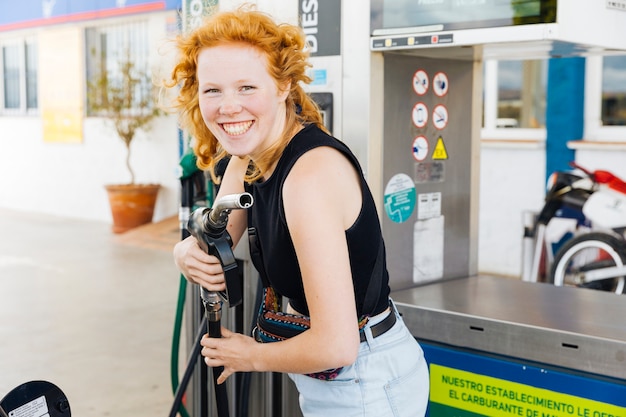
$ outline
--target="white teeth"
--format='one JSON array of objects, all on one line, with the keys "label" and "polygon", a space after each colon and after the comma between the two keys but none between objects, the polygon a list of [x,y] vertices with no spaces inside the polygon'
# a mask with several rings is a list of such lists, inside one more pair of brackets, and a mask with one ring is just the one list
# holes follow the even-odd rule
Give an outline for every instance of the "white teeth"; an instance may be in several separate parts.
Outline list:
[{"label": "white teeth", "polygon": [[251,127],[252,123],[252,121],[247,121],[245,122],[222,124],[224,130],[230,135],[240,135],[244,133]]}]

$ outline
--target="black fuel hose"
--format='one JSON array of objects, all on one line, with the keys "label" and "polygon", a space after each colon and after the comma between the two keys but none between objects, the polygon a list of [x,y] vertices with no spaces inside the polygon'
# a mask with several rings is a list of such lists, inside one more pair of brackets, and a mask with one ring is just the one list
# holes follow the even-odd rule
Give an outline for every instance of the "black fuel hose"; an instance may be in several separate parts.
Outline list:
[{"label": "black fuel hose", "polygon": [[176,417],[181,407],[183,397],[193,373],[197,360],[201,357],[200,353],[202,348],[200,342],[205,332],[207,325],[207,319],[205,316],[199,327],[194,345],[193,346],[193,350],[189,356],[189,360],[185,371],[176,392],[174,402],[170,412],[169,417]]},{"label": "black fuel hose", "polygon": [[[229,417],[228,397],[227,394],[226,383],[218,384],[217,380],[225,368],[221,366],[212,367],[213,378],[216,400],[217,417]],[[216,338],[221,338],[221,324],[220,320],[212,321],[214,320],[208,320],[208,331],[209,337]]]},{"label": "black fuel hose", "polygon": [[[251,385],[252,372],[244,372],[241,377],[238,401],[237,406],[237,417],[248,417],[249,413],[249,404]],[[263,286],[261,281],[259,278],[257,287],[254,307],[252,310],[251,328],[248,334],[251,334],[256,324],[257,315],[260,308],[263,296]]]}]

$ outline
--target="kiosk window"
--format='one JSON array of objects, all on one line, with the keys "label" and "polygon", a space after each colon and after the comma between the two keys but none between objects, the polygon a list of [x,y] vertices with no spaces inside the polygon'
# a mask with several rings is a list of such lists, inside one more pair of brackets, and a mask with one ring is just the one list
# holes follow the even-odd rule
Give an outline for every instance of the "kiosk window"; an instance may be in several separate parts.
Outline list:
[{"label": "kiosk window", "polygon": [[545,127],[547,60],[501,60],[499,61],[489,61],[485,62],[484,87],[484,127],[494,129],[509,129],[513,128],[534,129],[541,129]]},{"label": "kiosk window", "polygon": [[592,55],[586,58],[585,77],[585,110],[584,139],[589,141],[612,142],[624,142],[626,135],[626,55],[610,55],[604,56]]},{"label": "kiosk window", "polygon": [[603,58],[602,79],[601,106],[601,115],[602,125],[607,126],[626,126],[626,56],[608,56]]}]

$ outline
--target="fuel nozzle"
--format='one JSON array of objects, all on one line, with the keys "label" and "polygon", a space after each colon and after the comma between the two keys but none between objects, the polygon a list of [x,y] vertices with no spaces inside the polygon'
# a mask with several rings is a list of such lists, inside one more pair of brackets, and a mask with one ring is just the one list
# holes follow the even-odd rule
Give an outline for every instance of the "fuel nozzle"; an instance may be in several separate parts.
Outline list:
[{"label": "fuel nozzle", "polygon": [[200,208],[195,210],[191,215],[188,224],[189,231],[197,238],[202,232],[213,238],[218,239],[224,234],[228,221],[228,216],[233,209],[246,209],[252,206],[253,202],[253,198],[251,194],[247,193],[233,194],[225,196],[216,201],[212,208]]},{"label": "fuel nozzle", "polygon": [[237,263],[232,250],[232,239],[226,229],[230,212],[234,209],[247,209],[253,205],[253,196],[248,193],[226,195],[216,201],[212,208],[197,208],[191,215],[188,222],[187,229],[196,239],[200,247],[206,252],[217,257],[220,261],[224,270],[226,285],[226,292],[219,293],[223,299],[228,302],[230,306],[238,305],[242,300],[242,287],[238,280]]},{"label": "fuel nozzle", "polygon": [[233,209],[246,209],[252,206],[253,202],[253,198],[251,194],[247,193],[243,193],[239,194],[231,194],[217,200],[208,216],[208,223],[215,227],[223,227],[227,222],[228,216]]}]

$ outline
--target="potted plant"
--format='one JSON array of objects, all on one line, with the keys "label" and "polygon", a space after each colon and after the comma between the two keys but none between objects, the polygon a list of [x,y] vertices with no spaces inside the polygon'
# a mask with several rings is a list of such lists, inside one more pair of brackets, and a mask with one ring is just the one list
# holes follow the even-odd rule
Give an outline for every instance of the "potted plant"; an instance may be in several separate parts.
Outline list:
[{"label": "potted plant", "polygon": [[137,226],[151,222],[160,184],[138,184],[135,180],[135,173],[131,164],[131,145],[139,130],[149,131],[153,120],[161,114],[155,100],[155,87],[147,73],[136,66],[128,52],[117,63],[117,71],[112,71],[101,68],[93,79],[88,82],[88,107],[92,115],[104,117],[110,121],[117,135],[123,142],[126,148],[125,163],[130,176],[130,182],[125,184],[115,184],[105,185],[109,200],[113,219],[112,232],[121,233]]}]

